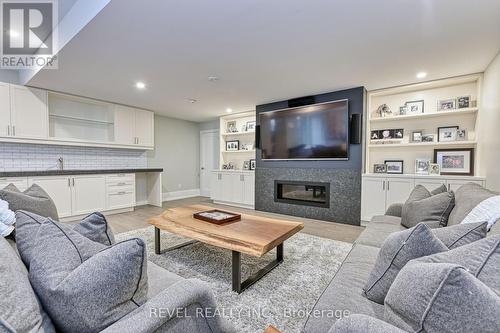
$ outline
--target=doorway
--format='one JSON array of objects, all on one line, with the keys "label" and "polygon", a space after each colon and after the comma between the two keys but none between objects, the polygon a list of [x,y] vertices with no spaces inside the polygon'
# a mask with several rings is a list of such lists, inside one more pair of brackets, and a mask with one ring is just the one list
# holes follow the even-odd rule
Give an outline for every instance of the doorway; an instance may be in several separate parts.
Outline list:
[{"label": "doorway", "polygon": [[204,130],[200,132],[200,192],[201,196],[210,197],[211,193],[211,177],[212,171],[219,168],[219,130]]}]

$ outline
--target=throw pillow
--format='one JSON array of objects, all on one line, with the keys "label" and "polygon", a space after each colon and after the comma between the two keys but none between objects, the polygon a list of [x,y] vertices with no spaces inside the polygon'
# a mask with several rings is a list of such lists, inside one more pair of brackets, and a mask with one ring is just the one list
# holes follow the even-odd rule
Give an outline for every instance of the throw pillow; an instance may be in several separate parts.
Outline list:
[{"label": "throw pillow", "polygon": [[463,267],[457,265],[445,263],[436,264],[417,262],[411,262],[400,271],[389,291],[385,301],[384,316],[386,321],[404,330],[411,332],[444,333],[497,333],[500,326],[500,297]]},{"label": "throw pillow", "polygon": [[441,185],[437,188],[431,191],[430,194],[432,195],[436,195],[442,193],[444,193],[448,191],[446,185],[443,184]]},{"label": "throw pillow", "polygon": [[98,212],[96,212],[91,214],[84,218],[81,222],[74,226],[74,230],[91,240],[106,245],[111,245],[115,243],[114,235],[106,220],[105,216]]},{"label": "throw pillow", "polygon": [[464,245],[469,244],[481,239],[485,238],[487,234],[487,222],[480,222],[478,223],[462,224],[450,226],[447,227],[434,229],[432,230],[435,236],[441,240],[449,249],[453,249]]},{"label": "throw pillow", "polygon": [[471,274],[480,280],[500,296],[500,235],[494,235],[464,246],[459,247],[449,251],[428,256],[416,259],[415,261],[426,263],[451,263],[465,267]]},{"label": "throw pillow", "polygon": [[30,281],[40,300],[56,326],[61,332],[96,332],[102,330],[136,309],[147,301],[147,260],[145,243],[140,239],[132,239],[107,247],[86,238],[75,231],[49,219],[49,222],[42,224],[39,229],[29,271]]},{"label": "throw pillow", "polygon": [[488,232],[499,219],[500,221],[500,195],[497,195],[484,200],[477,205],[477,206],[473,208],[461,223],[464,224],[471,223],[475,223],[481,221],[487,221],[488,225],[487,227]]},{"label": "throw pillow", "polygon": [[[462,186],[456,190],[455,194],[455,198],[456,204],[449,217],[449,225],[453,225],[460,224],[467,216],[478,204],[491,197],[497,196],[499,194],[486,189],[478,184],[473,183],[469,183]],[[480,222],[479,220],[474,222]]]},{"label": "throw pillow", "polygon": [[333,327],[327,333],[393,333],[409,333],[382,320],[365,315],[361,314],[352,314],[337,321]]},{"label": "throw pillow", "polygon": [[421,223],[414,228],[390,234],[384,242],[381,248],[374,266],[363,289],[367,298],[382,305],[387,293],[398,273],[405,265],[408,262],[413,259],[448,250],[446,246],[438,239],[426,225]]},{"label": "throw pillow", "polygon": [[447,225],[448,217],[454,206],[454,196],[453,192],[445,192],[433,195],[422,185],[417,185],[410,195],[409,198],[403,206],[401,224],[406,227],[409,228],[413,227],[419,223],[425,223],[434,228],[445,226]]},{"label": "throw pillow", "polygon": [[[41,306],[30,284],[28,277],[28,273],[13,247],[9,244],[7,240],[0,238],[0,251],[2,258],[0,261],[0,276],[2,281],[0,284],[0,312],[5,326],[10,327],[13,332],[32,332],[43,333],[56,332],[50,319]],[[0,322],[0,332],[4,332],[8,328],[3,328]]]},{"label": "throw pillow", "polygon": [[20,192],[15,185],[11,184],[7,186],[7,187],[0,191],[0,199],[8,201],[10,210],[15,212],[19,210],[23,210],[31,212],[41,216],[49,217],[58,221],[58,215],[56,206],[48,194],[38,185],[34,184],[24,192]]}]

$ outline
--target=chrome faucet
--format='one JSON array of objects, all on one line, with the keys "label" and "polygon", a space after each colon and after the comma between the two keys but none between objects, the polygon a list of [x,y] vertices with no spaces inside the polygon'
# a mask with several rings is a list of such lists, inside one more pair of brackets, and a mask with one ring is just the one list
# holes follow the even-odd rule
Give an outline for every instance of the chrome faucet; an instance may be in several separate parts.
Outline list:
[{"label": "chrome faucet", "polygon": [[64,170],[64,161],[63,157],[60,157],[58,160],[59,168],[60,170]]}]

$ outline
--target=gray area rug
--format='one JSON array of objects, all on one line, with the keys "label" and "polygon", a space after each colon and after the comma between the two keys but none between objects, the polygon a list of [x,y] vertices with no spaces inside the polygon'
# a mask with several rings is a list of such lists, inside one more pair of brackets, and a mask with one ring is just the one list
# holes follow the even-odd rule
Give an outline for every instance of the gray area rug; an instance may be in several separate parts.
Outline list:
[{"label": "gray area rug", "polygon": [[[252,333],[262,333],[270,323],[286,333],[300,332],[307,320],[307,312],[311,311],[316,301],[329,283],[352,247],[352,244],[322,238],[300,233],[295,235],[284,243],[284,262],[240,295],[231,291],[231,251],[199,243],[159,255],[154,254],[154,227],[150,227],[116,235],[117,241],[137,237],[142,238],[147,243],[149,260],[162,267],[184,278],[197,278],[209,284],[213,290],[219,306],[234,324],[239,332]],[[276,249],[261,258],[257,258],[242,254],[242,281],[276,258]],[[183,238],[163,231],[161,235],[163,249],[187,241]]]}]

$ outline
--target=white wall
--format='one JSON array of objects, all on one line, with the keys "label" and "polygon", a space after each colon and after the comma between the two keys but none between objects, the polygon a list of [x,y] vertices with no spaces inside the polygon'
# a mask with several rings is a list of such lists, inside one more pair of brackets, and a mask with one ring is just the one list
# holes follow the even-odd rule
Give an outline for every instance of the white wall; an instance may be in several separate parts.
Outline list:
[{"label": "white wall", "polygon": [[479,145],[481,157],[480,170],[480,176],[486,176],[487,186],[488,188],[496,191],[500,191],[500,102],[500,52],[486,70],[484,74],[482,93],[482,106],[478,116],[479,136]]},{"label": "white wall", "polygon": [[147,153],[149,167],[160,167],[164,169],[163,180],[163,191],[164,193],[199,189],[199,124],[193,122],[181,120],[155,115],[155,150]]}]

